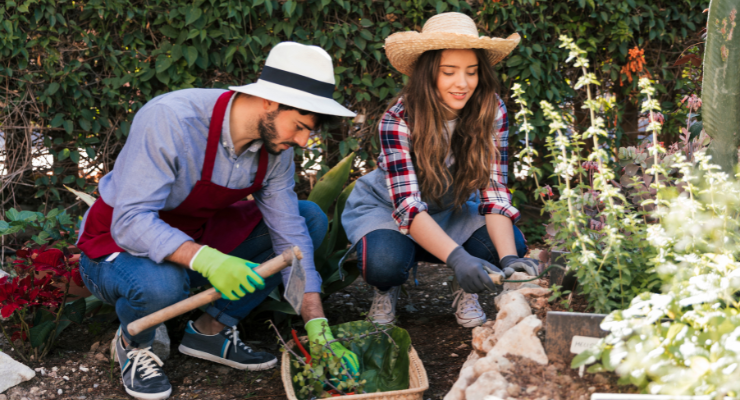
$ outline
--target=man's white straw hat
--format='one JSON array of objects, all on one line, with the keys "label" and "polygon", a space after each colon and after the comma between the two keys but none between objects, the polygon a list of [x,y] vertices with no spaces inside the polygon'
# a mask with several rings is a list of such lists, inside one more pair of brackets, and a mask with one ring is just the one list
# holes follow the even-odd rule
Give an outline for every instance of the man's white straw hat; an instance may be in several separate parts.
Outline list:
[{"label": "man's white straw hat", "polygon": [[467,15],[455,12],[448,12],[431,17],[424,25],[421,32],[411,31],[394,33],[385,39],[385,51],[390,62],[397,70],[406,75],[411,75],[415,64],[420,55],[426,51],[444,49],[484,49],[488,55],[488,62],[492,66],[498,63],[512,51],[520,42],[520,37],[516,32],[505,39],[501,38],[479,37],[478,31],[474,21]]},{"label": "man's white straw hat", "polygon": [[332,99],[335,86],[334,71],[331,58],[327,52],[318,46],[312,46],[291,42],[282,42],[273,47],[268,56],[258,82],[242,86],[230,86],[230,90],[248,94],[300,109],[317,113],[347,117],[353,117],[357,115]]}]

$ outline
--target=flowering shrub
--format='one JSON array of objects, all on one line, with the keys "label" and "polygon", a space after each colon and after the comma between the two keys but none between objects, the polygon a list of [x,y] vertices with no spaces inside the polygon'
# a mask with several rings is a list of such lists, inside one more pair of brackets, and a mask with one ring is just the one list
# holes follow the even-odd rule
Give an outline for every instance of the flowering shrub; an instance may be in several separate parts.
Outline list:
[{"label": "flowering shrub", "polygon": [[617,370],[623,383],[631,383],[652,394],[729,396],[734,399],[740,392],[740,320],[737,294],[740,289],[740,231],[740,182],[731,181],[703,152],[696,154],[698,169],[682,155],[674,155],[672,166],[681,170],[685,192],[655,210],[662,223],[648,227],[648,243],[656,249],[655,262],[662,289],[660,293],[643,293],[633,299],[628,309],[611,312],[600,326],[611,333],[593,348],[576,357],[571,364],[575,367],[590,364],[589,371]]},{"label": "flowering shrub", "polygon": [[[0,233],[8,244],[20,243],[23,236],[32,238],[15,252],[15,258],[2,266],[6,275],[0,278],[0,329],[5,337],[9,338],[17,356],[26,361],[39,360],[47,354],[58,335],[72,323],[81,323],[86,310],[85,298],[80,298],[69,304],[71,285],[83,286],[79,270],[78,256],[70,253],[68,246],[77,239],[73,220],[64,210],[54,209],[45,214],[39,212],[19,211],[11,208],[5,212],[6,221],[0,221]],[[48,245],[48,241],[53,241],[53,246]]]},{"label": "flowering shrub", "polygon": [[[654,91],[647,77],[640,79],[640,90],[647,98],[643,104],[643,110],[649,117],[648,132],[652,132],[652,143],[636,148],[620,149],[619,154],[625,165],[619,183],[615,181],[616,175],[611,166],[613,158],[600,143],[608,137],[604,119],[597,113],[607,111],[611,105],[605,98],[592,98],[591,85],[599,85],[595,74],[588,72],[589,64],[584,52],[570,38],[560,36],[561,46],[569,50],[569,61],[584,71],[573,89],[586,88],[588,101],[584,105],[589,110],[591,126],[583,133],[572,131],[568,120],[550,103],[542,101],[540,105],[548,121],[551,134],[547,139],[547,146],[554,161],[554,173],[558,180],[556,198],[549,186],[536,190],[545,203],[544,211],[551,213],[551,222],[548,228],[548,244],[555,249],[570,251],[566,256],[569,267],[574,270],[580,284],[580,292],[586,296],[591,308],[597,312],[606,312],[627,306],[632,298],[645,291],[658,290],[659,279],[652,271],[657,250],[646,239],[652,219],[647,212],[660,206],[663,197],[675,196],[684,187],[677,185],[680,175],[678,170],[672,170],[665,161],[667,156],[688,148],[699,149],[699,145],[687,138],[687,146],[667,149],[657,139],[661,126],[658,102],[652,98]],[[526,120],[529,114],[521,86],[515,85],[513,89],[515,100],[522,109],[515,115],[526,139],[532,127]],[[524,165],[521,170],[536,177],[539,172],[530,162],[538,154],[527,145],[518,157]],[[586,157],[582,156],[588,139],[592,141],[592,151]]]},{"label": "flowering shrub", "polygon": [[[58,335],[73,322],[82,323],[86,309],[85,299],[81,298],[71,303],[67,304],[71,283],[82,285],[78,263],[66,248],[61,249],[53,248],[44,245],[19,250],[12,264],[15,277],[7,276],[0,278],[0,315],[4,320],[0,325],[4,336],[11,338],[11,344],[19,357],[27,361],[33,359],[40,360],[47,354]],[[48,274],[37,277],[42,271]]]}]

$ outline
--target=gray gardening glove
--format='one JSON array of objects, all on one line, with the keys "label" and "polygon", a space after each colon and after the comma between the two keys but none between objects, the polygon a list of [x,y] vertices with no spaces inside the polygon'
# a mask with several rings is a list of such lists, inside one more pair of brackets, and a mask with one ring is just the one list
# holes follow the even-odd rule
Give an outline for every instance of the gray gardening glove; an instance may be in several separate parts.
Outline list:
[{"label": "gray gardening glove", "polygon": [[509,255],[501,259],[500,263],[505,273],[506,277],[510,277],[515,272],[524,272],[531,276],[537,276],[539,269],[539,261],[531,258],[520,258],[514,255]]},{"label": "gray gardening glove", "polygon": [[472,256],[459,245],[452,251],[447,260],[447,265],[453,269],[458,283],[463,290],[468,293],[478,293],[488,289],[494,292],[495,286],[489,277],[487,271],[504,275],[502,271],[492,264],[482,259]]}]

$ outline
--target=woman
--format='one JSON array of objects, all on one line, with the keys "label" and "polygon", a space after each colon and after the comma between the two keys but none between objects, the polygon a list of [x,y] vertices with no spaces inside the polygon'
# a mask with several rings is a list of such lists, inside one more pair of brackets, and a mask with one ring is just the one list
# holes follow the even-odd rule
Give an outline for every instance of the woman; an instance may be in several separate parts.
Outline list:
[{"label": "woman", "polygon": [[386,39],[386,52],[392,65],[410,78],[394,103],[386,112],[379,123],[381,150],[378,162],[380,168],[359,179],[346,204],[342,217],[343,225],[358,255],[358,265],[365,280],[375,288],[375,296],[368,317],[378,323],[386,324],[395,322],[395,306],[401,284],[405,282],[417,261],[443,262],[452,267],[458,286],[453,304],[458,323],[466,328],[484,324],[486,318],[475,293],[495,288],[487,273],[510,274],[520,270],[535,275],[539,264],[535,260],[523,258],[527,250],[523,236],[513,223],[519,219],[519,212],[511,204],[507,183],[507,147],[508,125],[505,106],[497,94],[499,86],[492,66],[509,54],[520,40],[517,33],[506,39],[479,37],[474,21],[461,13],[444,13],[428,19],[421,32],[397,32]]}]

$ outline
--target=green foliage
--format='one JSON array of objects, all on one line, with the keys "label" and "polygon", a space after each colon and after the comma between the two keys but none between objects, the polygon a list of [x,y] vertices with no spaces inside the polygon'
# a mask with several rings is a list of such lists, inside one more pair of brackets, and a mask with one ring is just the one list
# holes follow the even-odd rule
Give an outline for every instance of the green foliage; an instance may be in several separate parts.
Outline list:
[{"label": "green foliage", "polygon": [[[303,358],[297,359],[295,353],[292,358],[291,370],[295,392],[302,398],[321,397],[330,388],[323,382],[330,382],[345,392],[366,393],[383,392],[408,389],[411,339],[407,331],[396,326],[379,326],[367,321],[354,321],[330,327],[334,338],[359,357],[361,374],[358,379],[340,379],[336,377],[347,374],[338,357],[323,357],[318,360],[314,359],[311,365],[306,365]],[[323,346],[328,349],[328,344]],[[318,346],[322,344],[310,344]]]},{"label": "green foliage", "polygon": [[[610,0],[483,2],[475,8],[459,0],[325,0],[321,1],[235,0],[91,0],[82,2],[69,0],[12,0],[0,4],[0,85],[6,90],[0,95],[1,121],[8,151],[20,154],[30,149],[24,143],[30,125],[54,159],[51,167],[37,167],[34,174],[13,175],[11,189],[24,197],[61,201],[63,183],[90,192],[95,189],[91,176],[109,171],[129,131],[134,114],[152,97],[169,91],[193,87],[223,87],[255,81],[270,49],[278,42],[289,40],[321,46],[332,56],[338,85],[333,98],[364,116],[354,124],[318,134],[316,146],[302,151],[309,167],[318,164],[323,174],[339,159],[354,151],[373,168],[378,145],[373,124],[406,79],[390,67],[382,49],[384,39],[393,32],[420,28],[428,18],[440,12],[457,11],[474,15],[483,34],[505,36],[518,31],[524,40],[511,56],[497,67],[504,83],[503,98],[508,101],[507,86],[520,82],[533,105],[541,100],[562,101],[584,97],[568,85],[574,70],[563,63],[566,55],[557,45],[557,34],[568,31],[597,63],[599,77],[613,88],[620,79],[619,68],[626,63],[627,49],[637,45],[654,52],[647,64],[668,101],[688,82],[663,49],[680,47],[703,25],[705,0],[679,2],[635,0],[616,2]],[[538,144],[547,135],[541,110],[535,109],[534,122]],[[622,87],[623,94],[634,90],[634,83]],[[34,184],[33,192],[26,187],[20,183]]]},{"label": "green foliage", "polygon": [[[355,153],[351,153],[336,165],[319,180],[309,195],[308,200],[317,203],[327,215],[333,207],[333,217],[329,223],[329,230],[320,247],[314,250],[314,258],[316,269],[322,279],[322,296],[326,297],[352,284],[359,275],[359,271],[356,267],[356,262],[346,262],[340,271],[339,262],[347,251],[348,240],[341,223],[341,215],[348,197],[355,186],[355,181],[345,187],[351,171],[351,167],[356,157]],[[273,296],[258,307],[257,311],[276,311],[295,316],[295,312],[287,302],[281,300],[278,293]]]},{"label": "green foliage", "polygon": [[655,258],[656,271],[661,283],[661,293],[642,293],[632,301],[628,308],[612,312],[602,323],[601,328],[611,332],[595,346],[572,361],[573,368],[591,364],[589,371],[617,370],[623,383],[630,383],[651,394],[724,396],[735,397],[740,393],[740,372],[737,367],[740,362],[740,318],[738,314],[738,293],[740,289],[740,220],[740,185],[715,165],[711,165],[708,157],[700,152],[697,156],[698,168],[681,156],[673,157],[674,167],[681,170],[687,192],[670,200],[666,206],[658,210],[662,223],[651,227],[647,240],[659,251]]},{"label": "green foliage", "polygon": [[707,30],[707,41],[704,61],[705,65],[702,95],[704,120],[704,127],[707,133],[713,140],[710,146],[709,153],[713,158],[715,163],[721,166],[727,173],[732,173],[738,162],[737,148],[740,143],[740,138],[737,134],[737,130],[740,125],[740,72],[737,67],[740,62],[740,35],[733,35],[737,22],[738,2],[729,0],[715,0],[710,3]]},{"label": "green foliage", "polygon": [[5,212],[5,221],[0,220],[0,236],[6,236],[6,244],[22,245],[23,239],[23,234],[31,234],[31,240],[40,245],[52,241],[64,241],[60,244],[72,244],[76,242],[77,235],[75,231],[76,226],[72,218],[64,209],[58,208],[53,209],[46,213],[27,211],[18,211],[13,208],[11,208]]}]

